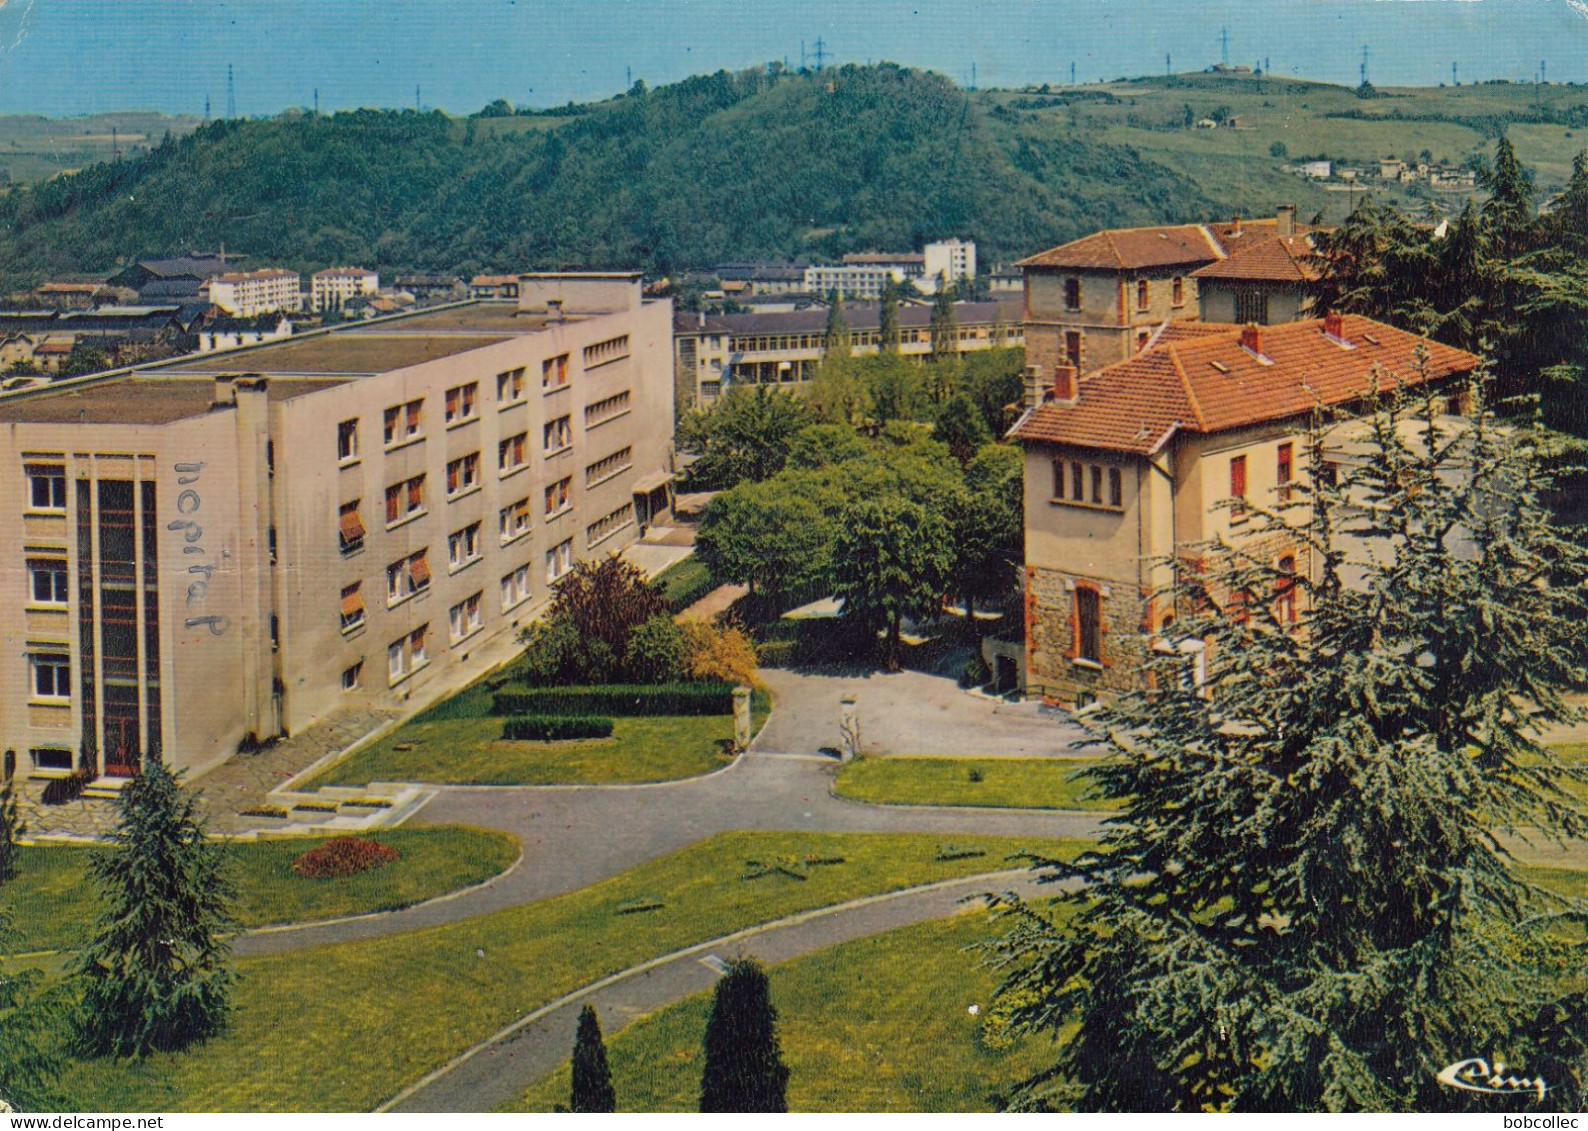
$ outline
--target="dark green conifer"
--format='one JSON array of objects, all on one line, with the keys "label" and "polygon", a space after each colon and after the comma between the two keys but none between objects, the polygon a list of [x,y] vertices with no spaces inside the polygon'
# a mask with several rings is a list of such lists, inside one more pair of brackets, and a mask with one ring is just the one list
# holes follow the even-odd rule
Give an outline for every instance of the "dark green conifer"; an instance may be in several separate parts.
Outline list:
[{"label": "dark green conifer", "polygon": [[777,1013],[771,1003],[767,971],[752,958],[729,961],[727,971],[717,985],[704,1039],[704,1066],[701,1089],[700,1111],[705,1112],[755,1113],[787,1111],[786,1088],[789,1072],[782,1059],[775,1027]]},{"label": "dark green conifer", "polygon": [[597,1015],[593,1007],[585,1005],[580,1012],[575,1043],[572,1056],[570,1111],[578,1113],[611,1113],[616,1111],[616,1099],[604,1042]]}]

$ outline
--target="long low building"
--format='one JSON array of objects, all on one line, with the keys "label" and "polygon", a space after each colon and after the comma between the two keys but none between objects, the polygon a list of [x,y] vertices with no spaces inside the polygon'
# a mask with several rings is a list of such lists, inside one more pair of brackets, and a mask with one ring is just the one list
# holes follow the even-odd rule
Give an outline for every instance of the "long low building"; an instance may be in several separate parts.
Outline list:
[{"label": "long low building", "polygon": [[[704,407],[714,402],[731,384],[799,384],[811,379],[824,356],[828,310],[823,306],[803,310],[761,314],[709,315],[681,312],[674,318],[674,363],[678,402],[681,408]],[[1022,305],[1017,301],[1005,305],[997,302],[955,303],[954,307],[959,352],[1023,345]],[[931,306],[909,305],[899,308],[900,354],[920,360],[931,354]],[[880,347],[880,308],[878,304],[845,306],[854,355],[876,354]]]},{"label": "long low building", "polygon": [[253,743],[296,732],[343,707],[399,704],[451,666],[467,664],[485,642],[525,624],[576,560],[619,550],[670,509],[670,303],[642,301],[638,274],[523,275],[518,303],[466,303],[227,353],[0,397],[0,480],[11,481],[0,574],[0,632],[14,644],[0,659],[0,745],[7,773],[43,779],[79,769],[123,779],[155,752],[174,767],[204,768]]}]

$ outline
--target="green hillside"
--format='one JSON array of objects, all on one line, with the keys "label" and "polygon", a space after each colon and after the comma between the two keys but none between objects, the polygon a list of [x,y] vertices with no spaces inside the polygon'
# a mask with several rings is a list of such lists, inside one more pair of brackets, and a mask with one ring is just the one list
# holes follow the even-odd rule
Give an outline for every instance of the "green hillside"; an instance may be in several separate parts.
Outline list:
[{"label": "green hillside", "polygon": [[[979,240],[983,262],[1008,260],[1102,226],[1265,214],[1286,201],[1338,221],[1360,195],[1307,182],[1280,166],[1313,155],[1363,165],[1387,154],[1460,164],[1487,154],[1504,129],[1547,192],[1565,180],[1573,153],[1588,144],[1588,88],[1502,84],[1380,92],[1368,99],[1347,88],[1281,78],[1186,75],[1054,90],[964,92],[940,75],[885,64],[812,73],[723,72],[594,104],[528,115],[459,119],[436,113],[367,110],[322,117],[293,112],[268,120],[215,122],[119,161],[0,193],[0,284],[12,287],[58,273],[107,270],[131,258],[219,246],[303,270],[350,261],[379,268],[460,271],[638,265],[656,273],[741,258],[822,256],[962,234]],[[1400,207],[1461,207],[1461,193],[1377,183],[1371,191]],[[1189,130],[1187,117],[1235,117],[1238,126]],[[0,156],[11,136],[0,120]]]},{"label": "green hillside", "polygon": [[988,257],[1011,257],[1103,225],[1217,214],[1220,208],[1181,177],[1125,148],[989,116],[994,104],[973,98],[939,75],[880,64],[806,76],[721,73],[615,99],[570,117],[452,119],[438,113],[374,111],[211,124],[138,157],[0,196],[0,257],[10,286],[56,271],[107,269],[125,258],[218,245],[300,269],[352,261],[388,270],[639,266],[662,271],[734,258],[828,254],[955,234],[977,238]]}]

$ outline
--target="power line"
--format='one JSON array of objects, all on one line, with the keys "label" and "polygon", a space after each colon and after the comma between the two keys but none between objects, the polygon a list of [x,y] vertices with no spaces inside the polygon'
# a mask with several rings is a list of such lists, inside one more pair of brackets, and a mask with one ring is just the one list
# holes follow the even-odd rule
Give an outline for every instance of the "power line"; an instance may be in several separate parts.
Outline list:
[{"label": "power line", "polygon": [[1368,79],[1369,46],[1364,43],[1362,51],[1362,61],[1360,65],[1361,84],[1366,86]]},{"label": "power line", "polygon": [[813,50],[815,61],[815,70],[819,73],[823,70],[827,54],[825,47],[824,40],[819,36],[815,42]]}]

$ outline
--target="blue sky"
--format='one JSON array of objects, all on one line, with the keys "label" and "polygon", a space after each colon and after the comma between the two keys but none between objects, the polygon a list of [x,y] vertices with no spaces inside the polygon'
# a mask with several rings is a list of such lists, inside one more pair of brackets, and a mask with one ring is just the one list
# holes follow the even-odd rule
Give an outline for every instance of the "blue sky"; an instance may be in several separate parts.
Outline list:
[{"label": "blue sky", "polygon": [[1066,81],[1073,61],[1079,81],[1162,72],[1168,52],[1175,70],[1196,70],[1220,59],[1220,29],[1228,27],[1230,60],[1328,81],[1355,83],[1364,43],[1370,45],[1369,74],[1379,84],[1432,84],[1448,78],[1454,60],[1464,80],[1493,77],[1532,80],[1542,58],[1553,81],[1588,81],[1588,0],[832,0],[320,0],[0,0],[0,111],[63,115],[131,108],[200,113],[207,95],[216,115],[225,109],[227,63],[234,67],[238,113],[263,114],[310,103],[317,87],[322,109],[413,104],[417,85],[423,104],[467,113],[497,96],[537,106],[600,97],[623,89],[627,73],[655,84],[696,73],[786,58],[793,64],[821,38],[833,61],[890,60],[940,69],[964,84],[974,63],[981,86]]}]

